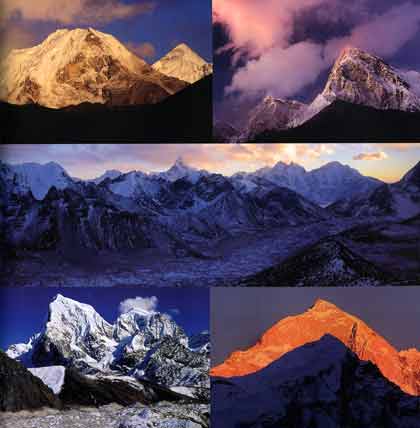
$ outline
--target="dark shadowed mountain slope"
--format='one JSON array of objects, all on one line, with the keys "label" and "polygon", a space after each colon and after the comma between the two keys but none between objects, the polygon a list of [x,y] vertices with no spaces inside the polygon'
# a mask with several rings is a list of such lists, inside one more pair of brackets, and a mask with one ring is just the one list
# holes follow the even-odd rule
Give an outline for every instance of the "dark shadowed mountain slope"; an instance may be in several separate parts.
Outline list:
[{"label": "dark shadowed mountain slope", "polygon": [[345,142],[349,140],[372,141],[418,140],[420,133],[420,112],[410,112],[395,110],[380,110],[372,107],[336,100],[312,118],[298,127],[280,131],[264,131],[255,137],[255,141],[265,142],[288,141],[306,141],[310,139],[316,141],[338,141]]},{"label": "dark shadowed mountain slope", "polygon": [[239,285],[248,286],[307,286],[311,287],[322,286],[352,286],[381,285],[392,280],[391,276],[362,257],[356,254],[339,241],[329,238],[304,249],[278,265],[267,269],[241,281]]},{"label": "dark shadowed mountain slope", "polygon": [[61,403],[54,394],[40,379],[33,375],[20,363],[8,357],[4,352],[0,350],[0,411],[10,411],[31,410],[43,407],[61,408]]},{"label": "dark shadowed mountain slope", "polygon": [[262,370],[246,376],[231,378],[212,378],[212,426],[221,427],[237,427],[338,428],[418,428],[420,424],[420,398],[406,394],[398,387],[386,379],[372,363],[362,361],[340,341],[333,336],[325,335],[319,340],[295,349]]},{"label": "dark shadowed mountain slope", "polygon": [[57,110],[51,109],[34,104],[18,106],[6,103],[0,103],[0,114],[7,126],[3,127],[0,136],[0,141],[4,143],[26,143],[36,141],[48,142],[121,141],[137,141],[147,139],[147,142],[170,142],[201,141],[206,142],[210,141],[212,134],[212,111],[211,98],[212,77],[208,76],[155,105],[113,106],[108,106],[100,104],[82,104]]}]

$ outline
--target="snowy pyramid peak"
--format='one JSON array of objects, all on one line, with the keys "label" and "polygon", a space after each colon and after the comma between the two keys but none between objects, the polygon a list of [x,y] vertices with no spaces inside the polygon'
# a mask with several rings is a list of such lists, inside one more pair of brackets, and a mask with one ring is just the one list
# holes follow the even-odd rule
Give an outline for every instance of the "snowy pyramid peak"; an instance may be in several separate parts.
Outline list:
[{"label": "snowy pyramid peak", "polygon": [[208,63],[185,43],[181,43],[174,48],[163,57],[153,64],[154,69],[168,76],[174,77],[189,83],[193,83],[212,73],[213,69],[212,65]]},{"label": "snowy pyramid peak", "polygon": [[420,111],[420,100],[414,92],[410,91],[410,86],[397,70],[378,57],[355,47],[348,46],[343,49],[335,62],[322,95],[327,101],[331,102],[337,99],[356,104],[360,104],[380,109],[391,109],[409,111]]}]

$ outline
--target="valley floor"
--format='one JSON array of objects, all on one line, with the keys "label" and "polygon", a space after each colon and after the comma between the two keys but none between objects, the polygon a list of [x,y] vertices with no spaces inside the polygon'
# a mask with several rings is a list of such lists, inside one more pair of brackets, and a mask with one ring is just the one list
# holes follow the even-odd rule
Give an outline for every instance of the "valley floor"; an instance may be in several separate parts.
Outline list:
[{"label": "valley floor", "polygon": [[49,409],[44,409],[31,412],[25,411],[14,413],[0,413],[0,427],[5,428],[120,428],[155,428],[159,427],[176,428],[207,428],[209,424],[209,410],[207,405],[177,405],[166,403],[147,407],[140,404],[127,407],[112,404],[98,408],[81,408],[64,411]]},{"label": "valley floor", "polygon": [[[374,263],[385,266],[391,263],[403,270],[406,266],[420,272],[417,251],[413,252],[417,244],[412,242],[413,231],[411,229],[406,237],[403,231],[394,241],[392,245],[381,237],[374,236],[370,242],[369,232],[373,228],[381,229],[381,224],[350,220],[327,220],[322,222],[240,235],[223,240],[211,248],[205,249],[206,257],[201,258],[168,256],[155,250],[137,252],[88,254],[79,260],[67,260],[55,253],[44,253],[32,254],[15,263],[10,273],[2,279],[2,284],[9,286],[100,286],[107,287],[121,285],[162,286],[221,286],[234,285],[241,279],[283,262],[288,257],[325,238],[336,236],[353,251]],[[356,241],[345,236],[356,227],[369,234],[368,239]]]}]

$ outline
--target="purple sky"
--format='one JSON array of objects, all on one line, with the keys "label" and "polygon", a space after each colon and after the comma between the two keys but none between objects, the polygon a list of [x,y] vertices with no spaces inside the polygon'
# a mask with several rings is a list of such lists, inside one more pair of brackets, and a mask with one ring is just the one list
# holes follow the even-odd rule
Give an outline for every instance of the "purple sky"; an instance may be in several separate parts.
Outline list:
[{"label": "purple sky", "polygon": [[319,298],[327,300],[361,319],[398,349],[413,347],[420,349],[420,335],[418,327],[420,323],[420,287],[340,288],[233,288],[211,288],[210,301],[211,308],[212,366],[220,363],[234,350],[245,349],[253,345],[268,328],[286,316],[299,314],[307,310]]}]

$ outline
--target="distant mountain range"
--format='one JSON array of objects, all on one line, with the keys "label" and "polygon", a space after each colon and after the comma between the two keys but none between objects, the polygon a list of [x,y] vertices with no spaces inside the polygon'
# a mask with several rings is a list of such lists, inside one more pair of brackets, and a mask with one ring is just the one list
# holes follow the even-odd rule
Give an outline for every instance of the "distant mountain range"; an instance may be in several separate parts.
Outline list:
[{"label": "distant mountain range", "polygon": [[212,398],[213,402],[212,423],[216,425],[237,426],[263,426],[269,423],[273,426],[303,427],[324,426],[336,426],[381,427],[389,425],[393,427],[417,427],[420,415],[419,351],[412,349],[399,352],[361,320],[345,312],[327,301],[318,300],[309,310],[300,315],[285,318],[269,329],[255,345],[247,350],[234,352],[224,363],[212,369]]},{"label": "distant mountain range", "polygon": [[219,141],[273,141],[280,138],[324,140],[360,139],[364,141],[368,139],[418,139],[420,111],[420,73],[415,71],[405,71],[394,68],[377,57],[354,47],[348,47],[343,50],[335,62],[323,91],[309,105],[292,100],[280,99],[268,95],[250,112],[247,123],[243,129],[236,129],[228,124],[217,122],[214,131],[215,139]]},{"label": "distant mountain range", "polygon": [[[62,29],[50,34],[41,44],[27,49],[12,50],[0,65],[0,95],[2,115],[9,118],[7,128],[2,130],[2,138],[10,142],[28,142],[38,138],[44,141],[69,141],[90,139],[103,140],[111,139],[168,138],[174,139],[189,138],[209,139],[211,134],[211,81],[212,67],[183,42],[152,65],[133,53],[114,37],[91,28],[79,29]],[[163,123],[167,130],[161,130]]]},{"label": "distant mountain range", "polygon": [[42,330],[31,338],[28,343],[11,345],[6,352],[9,357],[19,361],[44,382],[58,395],[65,386],[64,380],[68,370],[75,370],[68,376],[86,376],[97,381],[113,381],[140,389],[142,384],[164,388],[175,393],[206,401],[209,395],[209,336],[206,332],[189,339],[182,329],[166,314],[135,309],[121,315],[112,326],[91,307],[58,294],[49,305],[48,319]]},{"label": "distant mountain range", "polygon": [[[352,227],[363,224],[365,228],[379,227],[384,222],[400,230],[399,244],[414,245],[416,219],[420,214],[420,186],[418,178],[420,167],[419,163],[397,183],[387,184],[362,175],[352,168],[333,162],[309,172],[299,165],[279,163],[270,168],[263,168],[253,173],[237,173],[229,177],[189,167],[179,158],[166,172],[146,174],[140,171],[125,173],[110,171],[93,180],[82,180],[71,178],[60,165],[52,163],[46,164],[0,165],[0,190],[3,220],[2,237],[4,257],[14,259],[22,253],[51,251],[71,258],[88,250],[94,252],[156,249],[162,254],[179,258],[205,259],[214,257],[214,250],[220,242],[257,234],[272,230],[290,230],[291,236],[297,234],[299,227],[323,230],[323,225],[329,222],[326,232],[319,233],[298,251],[289,249],[290,259],[281,261],[281,268],[265,272],[256,277],[245,278],[243,285],[298,284],[319,283],[316,279],[332,285],[337,281],[349,284],[381,284],[385,279],[382,270],[364,258],[370,253],[367,248],[360,253],[360,245],[372,245],[388,239],[384,229],[376,231],[376,238],[358,238],[362,234],[374,233],[366,231],[351,232]],[[418,270],[414,263],[409,270]],[[301,270],[302,262],[307,269]]]}]

